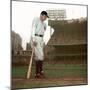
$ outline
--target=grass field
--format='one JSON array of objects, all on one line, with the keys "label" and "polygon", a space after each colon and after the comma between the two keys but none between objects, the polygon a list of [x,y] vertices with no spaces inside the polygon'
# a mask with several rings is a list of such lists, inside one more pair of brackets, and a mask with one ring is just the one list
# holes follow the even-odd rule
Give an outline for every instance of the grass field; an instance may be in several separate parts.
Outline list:
[{"label": "grass field", "polygon": [[26,77],[27,72],[28,68],[28,66],[13,66],[12,69],[12,88],[30,88],[41,87],[56,86],[72,85],[83,84],[87,84],[87,68],[86,64],[67,64],[53,63],[49,63],[45,62],[44,65],[45,74],[46,78],[44,79],[35,79],[34,77],[35,69],[35,65],[33,64],[31,76],[31,79],[27,80]]},{"label": "grass field", "polygon": [[[69,76],[73,75],[76,76],[86,76],[86,65],[80,64],[47,64],[46,62],[46,65],[44,65],[45,72],[47,77],[54,77]],[[28,67],[29,66],[16,66],[18,67],[14,66],[12,69],[12,77],[15,78],[15,77],[18,78],[18,77],[25,78],[27,73]],[[35,70],[35,66],[33,66],[32,69],[32,78],[34,76]]]}]

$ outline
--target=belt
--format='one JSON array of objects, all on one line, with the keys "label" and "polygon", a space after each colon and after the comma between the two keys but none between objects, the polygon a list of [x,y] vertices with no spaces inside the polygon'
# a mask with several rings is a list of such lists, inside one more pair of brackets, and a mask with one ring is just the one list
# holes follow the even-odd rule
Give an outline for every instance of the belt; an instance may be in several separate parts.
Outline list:
[{"label": "belt", "polygon": [[43,35],[41,35],[35,34],[35,36],[43,37]]}]

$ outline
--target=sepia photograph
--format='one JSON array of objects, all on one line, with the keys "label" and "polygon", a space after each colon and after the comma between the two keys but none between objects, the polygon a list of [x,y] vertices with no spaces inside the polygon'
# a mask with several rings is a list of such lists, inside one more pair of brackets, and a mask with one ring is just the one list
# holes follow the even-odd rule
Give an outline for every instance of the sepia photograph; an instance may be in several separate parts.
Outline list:
[{"label": "sepia photograph", "polygon": [[87,54],[87,34],[88,14],[87,16],[88,10],[88,5],[77,4],[61,3],[44,2],[25,0],[12,0],[11,3],[11,17],[10,15],[11,21],[11,29],[10,34],[11,32],[11,86],[12,90],[19,89],[43,88],[48,87],[57,87],[86,85],[88,84],[88,70],[87,65],[88,67]]}]

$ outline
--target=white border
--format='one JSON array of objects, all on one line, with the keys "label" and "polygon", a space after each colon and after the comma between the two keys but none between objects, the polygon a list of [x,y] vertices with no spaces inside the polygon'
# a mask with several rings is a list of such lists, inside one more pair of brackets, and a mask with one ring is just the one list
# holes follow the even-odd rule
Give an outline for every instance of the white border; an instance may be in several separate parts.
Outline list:
[{"label": "white border", "polygon": [[[0,3],[0,89],[3,90],[9,90],[10,88],[10,77],[11,79],[10,74],[10,67],[11,63],[10,58],[10,0],[1,0]],[[41,90],[56,90],[54,89],[61,90],[59,89],[64,90],[90,90],[90,77],[88,77],[89,85],[77,86],[72,86],[62,87],[46,88],[41,88]],[[52,0],[51,2],[66,3],[68,3],[79,4],[77,3],[81,4],[85,4],[89,5],[89,0],[59,0],[61,1],[57,0]],[[90,68],[90,62],[88,58],[88,68]],[[48,0],[47,0],[41,0],[39,1],[48,2]],[[89,31],[90,27],[88,27],[88,33],[89,34],[90,32]],[[90,71],[88,71],[88,76],[90,76]],[[90,43],[89,40],[88,40],[88,47]],[[90,12],[88,12],[88,16],[89,16],[90,16]],[[88,35],[88,39],[89,39],[90,37],[89,35]],[[88,17],[88,20],[90,20],[90,18]],[[32,1],[36,1],[38,0],[34,0]],[[88,49],[89,50],[90,50],[89,46]],[[32,90],[36,90],[36,89],[34,89]],[[37,90],[40,90],[38,88]],[[28,90],[30,90],[29,88]]]}]

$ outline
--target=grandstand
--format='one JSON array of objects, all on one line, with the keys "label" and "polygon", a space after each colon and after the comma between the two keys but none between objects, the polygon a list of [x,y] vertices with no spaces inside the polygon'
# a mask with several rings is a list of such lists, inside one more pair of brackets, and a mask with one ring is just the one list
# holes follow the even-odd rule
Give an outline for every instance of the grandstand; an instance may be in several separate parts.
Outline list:
[{"label": "grandstand", "polygon": [[62,22],[64,21],[58,20],[59,21],[55,20],[49,20],[49,25],[53,27],[55,30],[55,31],[51,39],[46,47],[45,52],[46,57],[47,55],[46,59],[47,58],[46,60],[48,60],[48,58],[51,59],[51,57],[54,57],[54,61],[55,59],[62,60],[59,58],[63,57],[67,57],[65,58],[69,57],[71,58],[72,56],[72,58],[76,56],[77,58],[78,56],[80,60],[81,57],[85,57],[86,58],[82,58],[86,60],[87,52],[87,22],[86,20],[82,22],[75,21],[71,23],[69,23],[66,21],[65,20],[63,24]]}]

